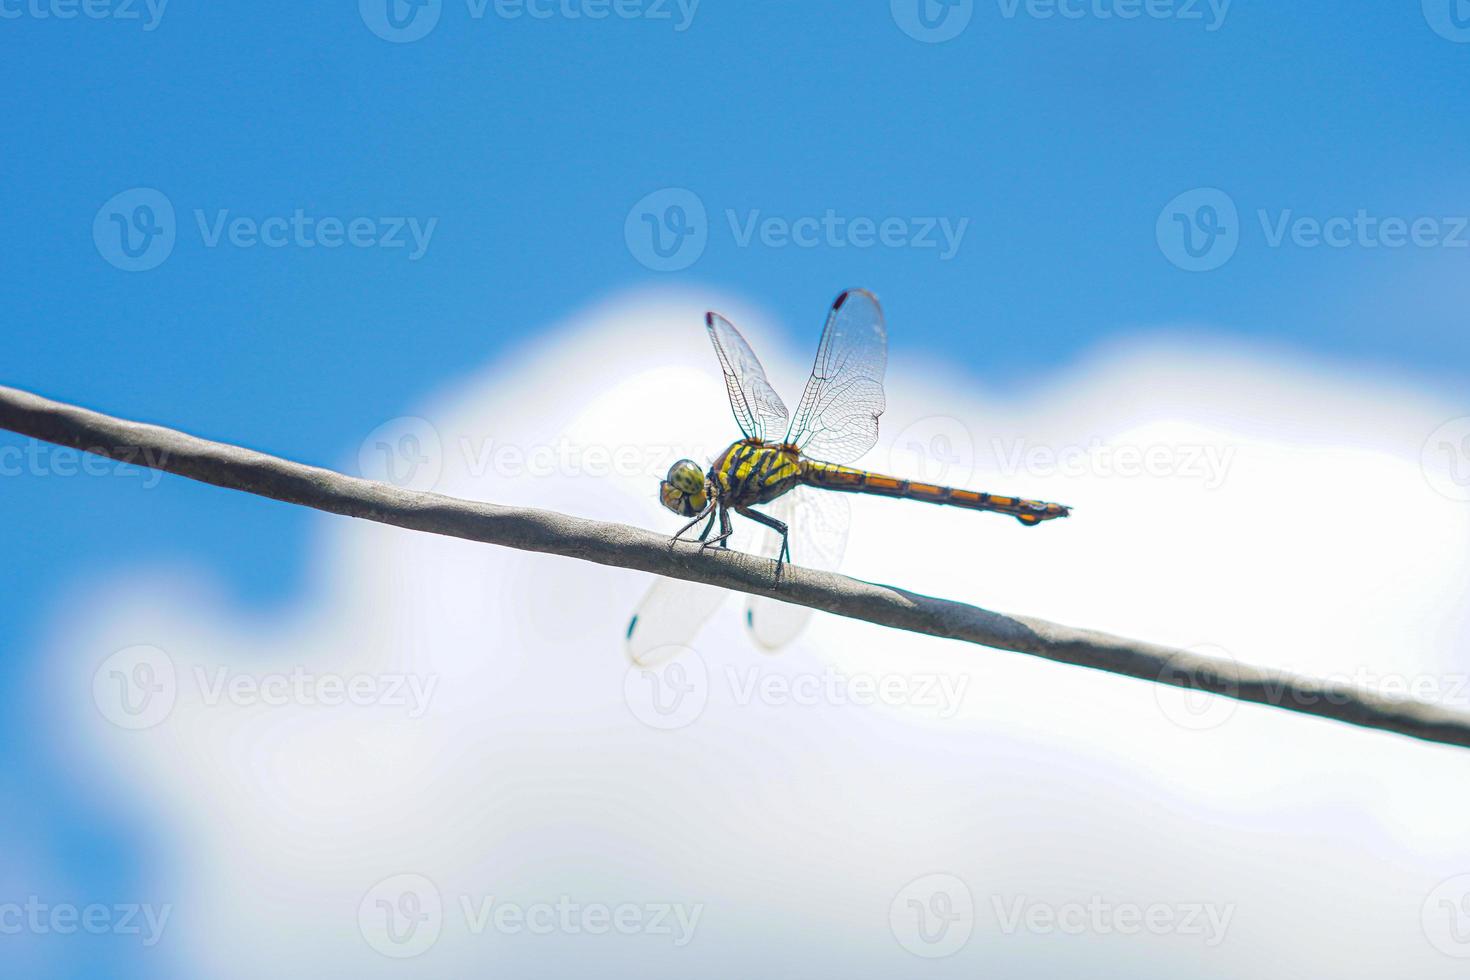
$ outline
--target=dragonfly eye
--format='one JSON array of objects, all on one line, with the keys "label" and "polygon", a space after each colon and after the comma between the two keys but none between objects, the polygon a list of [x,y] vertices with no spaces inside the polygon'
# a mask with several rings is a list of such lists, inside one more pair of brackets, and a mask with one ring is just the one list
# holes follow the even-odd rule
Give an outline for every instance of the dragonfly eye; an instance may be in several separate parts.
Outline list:
[{"label": "dragonfly eye", "polygon": [[660,502],[668,509],[682,516],[691,517],[703,511],[707,502],[707,497],[702,487],[697,493],[692,494],[684,492],[665,479],[660,485]]},{"label": "dragonfly eye", "polygon": [[701,492],[704,487],[704,475],[702,470],[694,461],[687,459],[680,459],[672,465],[668,473],[667,482],[681,492],[692,495]]}]

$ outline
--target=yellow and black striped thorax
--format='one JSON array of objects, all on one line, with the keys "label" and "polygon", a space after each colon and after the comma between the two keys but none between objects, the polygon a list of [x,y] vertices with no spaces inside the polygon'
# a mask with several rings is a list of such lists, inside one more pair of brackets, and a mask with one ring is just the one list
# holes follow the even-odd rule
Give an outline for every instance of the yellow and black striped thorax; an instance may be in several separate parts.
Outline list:
[{"label": "yellow and black striped thorax", "polygon": [[744,440],[728,447],[714,463],[711,471],[720,499],[728,506],[747,506],[775,499],[803,481],[803,462],[795,448]]}]

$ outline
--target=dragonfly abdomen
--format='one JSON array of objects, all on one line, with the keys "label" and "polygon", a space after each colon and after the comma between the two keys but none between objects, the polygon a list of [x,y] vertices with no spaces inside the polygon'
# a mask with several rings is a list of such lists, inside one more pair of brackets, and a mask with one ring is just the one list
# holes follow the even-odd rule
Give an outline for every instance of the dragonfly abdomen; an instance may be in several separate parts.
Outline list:
[{"label": "dragonfly abdomen", "polygon": [[1068,516],[1070,508],[1064,505],[1009,496],[953,488],[929,483],[898,478],[816,460],[802,460],[802,483],[819,488],[844,492],[863,493],[1006,514],[1015,517],[1028,527],[1047,520]]}]

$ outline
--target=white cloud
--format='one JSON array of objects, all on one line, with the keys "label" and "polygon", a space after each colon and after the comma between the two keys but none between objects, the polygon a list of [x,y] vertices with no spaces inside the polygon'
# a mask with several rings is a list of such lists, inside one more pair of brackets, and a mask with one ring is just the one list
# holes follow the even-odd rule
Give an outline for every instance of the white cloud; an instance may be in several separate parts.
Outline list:
[{"label": "white cloud", "polygon": [[[270,972],[438,976],[475,969],[509,975],[858,975],[1049,976],[1100,963],[1130,974],[1453,976],[1464,968],[1425,938],[1420,914],[1436,883],[1469,870],[1470,755],[1256,706],[1239,706],[1216,728],[1193,732],[1170,721],[1192,705],[1148,684],[824,616],[781,658],[756,653],[729,601],[695,644],[709,677],[708,704],[693,724],[668,732],[644,726],[624,702],[623,627],[649,579],[644,575],[323,516],[314,545],[315,582],[289,614],[245,615],[194,577],[141,571],[85,600],[100,612],[69,625],[48,694],[75,738],[58,749],[67,764],[95,769],[103,801],[125,794],[153,822],[164,861],[154,890],[175,904],[170,936],[195,974],[252,977]],[[884,439],[867,465],[1076,505],[1075,517],[1031,530],[1000,517],[884,500],[856,500],[848,573],[929,593],[1175,644],[1216,644],[1240,658],[1312,672],[1442,679],[1469,673],[1470,506],[1436,493],[1420,470],[1420,446],[1455,407],[1373,378],[1332,376],[1242,352],[1152,346],[1116,352],[1021,399],[1001,399],[953,372],[899,359],[891,371]],[[583,313],[539,343],[458,384],[418,412],[438,442],[438,491],[672,530],[677,520],[656,506],[656,479],[674,455],[716,453],[735,433],[701,329],[698,297],[640,295]],[[178,699],[161,725],[129,732],[102,719],[93,700],[93,673],[110,653],[140,643],[165,651],[178,675]],[[952,958],[921,962],[890,931],[891,906],[907,883],[934,872],[959,877],[974,897],[974,934]],[[687,946],[672,935],[471,930],[484,898],[526,914],[566,895],[575,923],[594,905],[700,913]],[[404,873],[428,878],[444,903],[440,935],[418,959],[385,958],[359,928],[359,907],[377,882]],[[916,704],[808,704],[739,692],[752,667],[798,687],[837,678],[947,679],[965,692],[952,712]],[[1162,904],[1175,914],[1173,933],[1001,929],[1019,899],[1055,913],[1101,901],[1103,913]],[[786,348],[753,311],[724,303],[792,401],[810,353]],[[1232,916],[1218,946],[1178,925],[1184,908],[1202,903]],[[384,691],[392,676],[437,684],[421,718]],[[356,704],[310,704],[363,678]],[[221,671],[245,681],[210,697]],[[291,692],[279,707],[260,692],[273,685]]]}]

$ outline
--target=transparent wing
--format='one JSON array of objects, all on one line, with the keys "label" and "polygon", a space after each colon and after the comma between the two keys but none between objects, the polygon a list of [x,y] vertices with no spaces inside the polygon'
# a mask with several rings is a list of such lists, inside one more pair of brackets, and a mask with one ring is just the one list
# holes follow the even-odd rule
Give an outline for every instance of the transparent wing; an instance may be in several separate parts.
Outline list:
[{"label": "transparent wing", "polygon": [[820,343],[813,368],[786,439],[811,457],[838,463],[853,462],[877,442],[879,418],[885,407],[883,380],[886,367],[886,328],[878,298],[866,290],[856,289],[841,293],[832,307]]},{"label": "transparent wing", "polygon": [[[845,495],[799,487],[758,509],[788,524],[791,559],[793,564],[820,570],[835,571],[843,560],[851,518],[850,504]],[[776,651],[794,639],[805,627],[813,612],[811,608],[786,603],[766,597],[751,596],[747,605],[747,625],[759,645],[770,651]],[[757,551],[766,557],[775,558],[780,548],[780,536],[772,529],[762,529],[763,533]]]},{"label": "transparent wing", "polygon": [[787,408],[771,386],[761,364],[745,340],[732,324],[717,313],[709,312],[706,316],[706,325],[721,365],[731,406],[739,427],[748,438],[773,441],[786,431],[789,414]]},{"label": "transparent wing", "polygon": [[682,580],[658,577],[643,598],[628,626],[625,649],[631,661],[641,666],[651,666],[672,658],[689,646],[701,628],[729,594],[728,590]]}]

